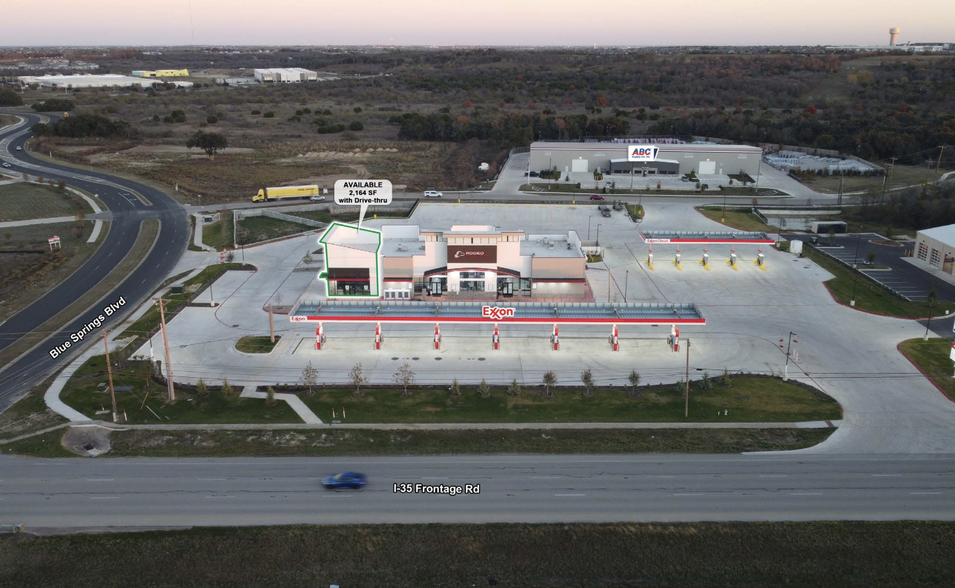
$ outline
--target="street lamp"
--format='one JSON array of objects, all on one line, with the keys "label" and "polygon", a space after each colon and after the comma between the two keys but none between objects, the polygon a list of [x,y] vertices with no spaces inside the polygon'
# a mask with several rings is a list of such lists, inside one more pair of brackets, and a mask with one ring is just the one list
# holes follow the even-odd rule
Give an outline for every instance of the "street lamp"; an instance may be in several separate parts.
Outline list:
[{"label": "street lamp", "polygon": [[855,297],[856,291],[858,270],[857,269],[857,264],[859,251],[859,247],[861,243],[861,235],[857,235],[857,244],[854,261],[853,260],[852,268],[855,270],[854,273],[853,289],[852,294],[850,301],[850,307],[854,307],[855,303]]},{"label": "street lamp", "polygon": [[726,193],[724,190],[724,195],[722,208],[721,217],[721,223],[725,223],[725,213],[726,197]]},{"label": "street lamp", "polygon": [[629,277],[629,270],[626,271],[625,280],[625,291],[624,293],[625,303],[627,303],[628,281]]},{"label": "street lamp", "polygon": [[591,216],[589,217],[588,218],[588,241],[590,240],[591,228],[591,222],[593,217]]},{"label": "street lamp", "polygon": [[924,335],[923,340],[927,341],[933,311],[935,307],[937,300],[937,294],[936,289],[934,283],[933,284],[932,289],[928,295],[927,298],[929,302],[929,314],[926,325],[926,330]]},{"label": "street lamp", "polygon": [[789,340],[787,345],[786,358],[786,364],[785,364],[783,380],[784,381],[788,380],[788,367],[790,359],[791,346],[793,342],[798,343],[798,338],[795,333],[791,332],[789,334]]},{"label": "street lamp", "polygon": [[600,247],[599,246],[599,229],[601,225],[599,222],[597,226],[596,237],[596,246]]}]

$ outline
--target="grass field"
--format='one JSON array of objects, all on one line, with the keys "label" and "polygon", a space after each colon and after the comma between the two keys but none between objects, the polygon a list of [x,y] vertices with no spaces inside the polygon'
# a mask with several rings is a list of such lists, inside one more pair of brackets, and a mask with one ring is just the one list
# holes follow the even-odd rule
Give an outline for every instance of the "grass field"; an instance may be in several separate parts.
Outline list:
[{"label": "grass field", "polygon": [[[504,386],[492,387],[490,398],[481,398],[473,387],[462,387],[461,397],[451,397],[446,389],[413,389],[411,398],[402,398],[400,388],[366,388],[364,397],[354,398],[351,388],[318,390],[315,396],[301,398],[321,418],[331,418],[332,409],[346,408],[347,422],[363,423],[392,422],[417,423],[452,422],[722,422],[789,422],[838,419],[841,413],[836,402],[801,384],[763,377],[735,376],[729,388],[714,383],[712,391],[702,393],[697,382],[691,383],[689,417],[684,419],[684,394],[673,390],[673,385],[639,387],[639,399],[629,399],[622,388],[597,389],[593,398],[583,398],[580,389],[557,388],[554,399],[541,398],[539,387],[526,387],[520,397],[508,396]],[[723,408],[728,410],[728,415],[722,415]]]},{"label": "grass field", "polygon": [[[359,214],[358,208],[353,212],[343,213],[334,215],[327,211],[296,211],[290,212],[287,214],[321,222],[329,223],[333,221],[346,222],[350,222],[358,220]],[[365,220],[376,218],[407,218],[409,210],[401,210],[389,209],[386,207],[370,207],[366,213]]]},{"label": "grass field", "polygon": [[[777,231],[777,228],[766,224],[748,209],[731,208],[727,208],[724,215],[722,208],[706,207],[697,207],[696,210],[711,220],[719,222],[731,228],[742,231],[751,231],[773,233]],[[725,218],[725,223],[720,220]]]},{"label": "grass field", "polygon": [[955,312],[955,302],[939,301],[933,308],[926,302],[908,302],[875,284],[857,272],[824,254],[807,247],[803,251],[807,257],[834,275],[826,284],[833,295],[840,303],[848,305],[853,296],[853,288],[855,292],[855,308],[885,315],[906,318],[920,318],[943,315],[947,309],[950,313]]},{"label": "grass field", "polygon": [[[93,221],[83,222],[83,228],[73,236],[74,222],[45,225],[5,228],[0,230],[3,239],[0,250],[40,250],[47,249],[47,253],[0,253],[0,323],[35,301],[54,288],[84,264],[96,251],[106,235],[108,223],[104,225],[99,238],[93,243],[87,243],[93,229]],[[61,249],[57,252],[48,252],[47,238],[53,235],[61,236]]]},{"label": "grass field", "polygon": [[265,354],[270,353],[279,342],[282,336],[276,336],[274,343],[269,336],[247,336],[241,338],[237,341],[235,346],[238,351],[245,353]]},{"label": "grass field", "polygon": [[900,351],[921,370],[934,384],[942,389],[949,398],[955,399],[955,378],[952,378],[952,361],[949,356],[952,345],[948,339],[931,338],[925,342],[920,338],[903,341],[899,347]]},{"label": "grass field", "polygon": [[213,223],[203,225],[201,229],[202,231],[202,242],[207,245],[219,251],[223,250],[233,244],[233,213],[230,211],[221,211],[219,220]]},{"label": "grass field", "polygon": [[43,383],[34,387],[15,403],[0,414],[0,439],[7,439],[67,422],[67,419],[48,409],[43,399],[43,395],[53,380],[53,375]]},{"label": "grass field", "polygon": [[216,528],[35,537],[22,534],[6,539],[0,552],[0,585],[57,588],[103,588],[137,586],[281,586],[291,588],[335,585],[407,587],[436,586],[546,586],[554,588],[586,586],[798,586],[806,588],[840,586],[946,586],[955,573],[951,547],[955,541],[955,522],[899,522],[697,523],[344,525]]},{"label": "grass field", "polygon": [[[331,427],[320,430],[310,429],[249,431],[165,431],[131,430],[110,433],[111,450],[108,456],[197,457],[232,456],[311,456],[445,455],[503,453],[577,454],[606,453],[735,453],[750,451],[792,450],[813,446],[827,439],[837,429],[662,429],[486,430],[352,430]],[[64,431],[55,431],[2,447],[0,451],[41,456],[56,450]]]},{"label": "grass field", "polygon": [[309,231],[314,229],[306,225],[272,218],[266,216],[240,217],[237,229],[237,244],[247,245],[273,239]]},{"label": "grass field", "polygon": [[[897,163],[892,171],[891,177],[886,179],[886,189],[890,190],[894,188],[919,185],[923,182],[932,182],[938,179],[939,175],[951,171],[941,167],[937,175],[934,167],[901,165]],[[844,177],[844,193],[868,191],[874,193],[881,193],[883,182],[883,176],[874,176],[870,177]],[[841,180],[840,175],[818,176],[810,180],[799,180],[804,184],[816,191],[824,193],[838,194]]]},{"label": "grass field", "polygon": [[67,216],[73,216],[80,212],[87,213],[92,213],[92,209],[79,197],[67,192],[61,192],[52,187],[20,182],[0,186],[0,222]]},{"label": "grass field", "polygon": [[[159,423],[169,424],[220,423],[300,423],[301,419],[282,401],[268,408],[261,399],[238,398],[238,389],[228,399],[218,389],[212,389],[206,397],[199,396],[192,387],[176,386],[176,402],[168,402],[166,385],[151,380],[149,362],[128,362],[124,368],[114,367],[112,373],[114,387],[121,387],[116,390],[117,407],[120,413],[125,412],[131,424]],[[93,419],[110,420],[111,414],[95,415],[96,411],[110,402],[105,363],[105,356],[96,356],[87,360],[69,381],[60,396],[65,403]],[[208,381],[210,387],[222,385],[221,381]]]}]

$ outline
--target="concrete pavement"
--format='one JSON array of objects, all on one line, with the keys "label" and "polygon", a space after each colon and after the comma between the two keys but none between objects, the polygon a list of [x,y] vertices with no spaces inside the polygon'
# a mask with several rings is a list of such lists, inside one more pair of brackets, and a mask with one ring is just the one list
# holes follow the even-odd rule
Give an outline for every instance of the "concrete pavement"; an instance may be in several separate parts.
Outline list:
[{"label": "concrete pavement", "polygon": [[[27,530],[97,528],[301,524],[501,522],[603,522],[874,520],[955,520],[955,456],[894,456],[716,455],[500,455],[367,458],[297,458],[44,460],[0,455],[0,508],[5,522],[24,524]],[[366,473],[370,484],[362,491],[324,491],[319,479],[346,469]],[[479,486],[479,494],[396,493],[395,483],[434,487]]]}]

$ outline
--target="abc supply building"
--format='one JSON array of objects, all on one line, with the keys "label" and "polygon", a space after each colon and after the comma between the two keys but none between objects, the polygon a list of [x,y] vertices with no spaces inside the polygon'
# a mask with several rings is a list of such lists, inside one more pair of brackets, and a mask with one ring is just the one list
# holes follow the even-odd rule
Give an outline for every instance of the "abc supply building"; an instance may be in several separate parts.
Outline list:
[{"label": "abc supply building", "polygon": [[537,297],[583,297],[586,291],[585,266],[586,258],[576,231],[560,234],[530,235],[518,230],[507,230],[485,225],[456,225],[445,231],[423,230],[414,225],[384,225],[380,232],[334,223],[321,239],[325,246],[327,270],[320,277],[326,278],[328,298],[382,298],[386,300],[433,300],[439,297],[482,299]]},{"label": "abc supply building", "polygon": [[610,142],[535,142],[530,145],[529,170],[535,172],[554,169],[564,174],[599,171],[614,176],[679,176],[693,172],[698,176],[721,176],[743,172],[755,178],[762,155],[762,148],[745,145],[730,145],[703,143],[687,143],[674,139],[662,139],[656,143],[625,142],[621,139]]}]

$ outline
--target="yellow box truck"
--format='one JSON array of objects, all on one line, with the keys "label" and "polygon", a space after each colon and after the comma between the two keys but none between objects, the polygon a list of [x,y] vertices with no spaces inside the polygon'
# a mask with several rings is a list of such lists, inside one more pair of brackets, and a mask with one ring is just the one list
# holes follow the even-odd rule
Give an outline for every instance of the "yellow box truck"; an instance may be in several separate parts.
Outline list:
[{"label": "yellow box truck", "polygon": [[319,195],[319,185],[307,185],[305,186],[291,186],[271,187],[260,189],[252,199],[253,202],[264,202],[283,199],[309,199]]}]

